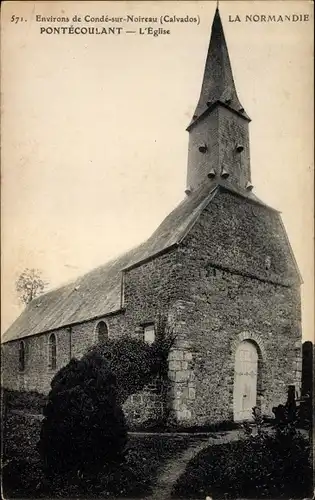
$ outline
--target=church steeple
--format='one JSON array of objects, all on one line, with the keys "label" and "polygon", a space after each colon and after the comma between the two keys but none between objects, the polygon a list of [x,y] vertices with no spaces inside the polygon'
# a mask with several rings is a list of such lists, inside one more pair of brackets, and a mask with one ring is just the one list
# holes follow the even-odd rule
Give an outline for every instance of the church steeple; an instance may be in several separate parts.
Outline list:
[{"label": "church steeple", "polygon": [[217,7],[213,22],[210,42],[206,60],[202,86],[198,103],[190,126],[211,106],[218,102],[218,101],[232,109],[248,120],[250,120],[246,113],[238,98],[233,77],[232,70],[222,24],[218,8]]},{"label": "church steeple", "polygon": [[217,6],[212,26],[210,42],[206,59],[204,74],[199,100],[191,122],[187,129],[190,134],[188,162],[187,189],[191,191],[195,189],[210,178],[214,180],[226,179],[245,189],[250,180],[248,124],[250,120],[239,99],[236,90],[228,51],[218,7]]}]

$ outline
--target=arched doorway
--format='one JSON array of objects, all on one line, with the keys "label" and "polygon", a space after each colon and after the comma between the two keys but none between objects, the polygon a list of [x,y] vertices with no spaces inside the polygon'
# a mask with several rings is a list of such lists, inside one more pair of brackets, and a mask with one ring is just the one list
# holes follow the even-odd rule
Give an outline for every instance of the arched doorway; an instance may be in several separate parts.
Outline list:
[{"label": "arched doorway", "polygon": [[235,358],[234,381],[233,403],[234,417],[234,421],[252,420],[252,408],[256,406],[257,398],[257,386],[258,364],[258,352],[255,343],[247,340],[243,340],[236,349]]}]

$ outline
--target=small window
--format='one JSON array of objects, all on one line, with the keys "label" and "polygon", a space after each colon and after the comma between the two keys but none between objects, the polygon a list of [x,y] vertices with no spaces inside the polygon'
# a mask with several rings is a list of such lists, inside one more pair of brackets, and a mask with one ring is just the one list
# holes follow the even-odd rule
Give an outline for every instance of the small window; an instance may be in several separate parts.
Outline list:
[{"label": "small window", "polygon": [[19,345],[19,371],[21,371],[21,372],[25,370],[25,345],[24,341],[21,341]]},{"label": "small window", "polygon": [[144,332],[144,341],[150,345],[154,343],[155,339],[155,329],[154,324],[149,324],[151,325],[146,325],[143,330]]},{"label": "small window", "polygon": [[49,356],[48,365],[49,369],[54,370],[56,369],[57,365],[57,355],[56,342],[56,338],[55,334],[51,334],[49,338]]},{"label": "small window", "polygon": [[268,255],[265,259],[265,266],[266,270],[269,270],[271,267],[271,257],[269,256]]},{"label": "small window", "polygon": [[105,322],[104,321],[100,321],[97,325],[96,329],[97,341],[100,343],[105,342],[107,339],[108,341],[108,328]]}]

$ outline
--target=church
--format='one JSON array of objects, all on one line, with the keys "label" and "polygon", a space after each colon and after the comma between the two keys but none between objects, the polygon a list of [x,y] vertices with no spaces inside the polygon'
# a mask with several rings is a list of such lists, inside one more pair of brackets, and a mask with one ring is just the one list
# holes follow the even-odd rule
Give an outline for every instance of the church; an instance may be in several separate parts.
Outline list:
[{"label": "church", "polygon": [[301,304],[300,295],[301,277],[279,212],[254,196],[251,174],[249,132],[250,119],[238,97],[218,7],[214,17],[199,99],[187,130],[189,134],[187,173],[187,182],[184,199],[166,218],[147,241],[116,259],[87,273],[73,282],[35,298],[5,333],[2,346],[3,386],[12,389],[48,393],[53,375],[73,357],[81,357],[90,346],[104,339],[131,336],[152,344],[156,337],[160,318],[174,332],[175,340],[168,357],[167,398],[158,384],[149,385],[143,392],[132,395],[125,404],[125,412],[129,421],[141,424],[168,415],[182,425],[192,426],[225,421],[243,421],[251,418],[252,407],[257,406],[265,416],[272,414],[272,407],[285,402],[289,384],[299,391],[301,375]]}]

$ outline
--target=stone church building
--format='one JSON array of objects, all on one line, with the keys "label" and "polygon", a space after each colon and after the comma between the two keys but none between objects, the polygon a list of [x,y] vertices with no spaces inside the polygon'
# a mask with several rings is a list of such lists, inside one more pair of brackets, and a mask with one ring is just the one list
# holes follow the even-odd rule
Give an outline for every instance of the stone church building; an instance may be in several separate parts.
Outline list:
[{"label": "stone church building", "polygon": [[126,413],[131,421],[139,422],[160,417],[167,409],[181,424],[192,425],[231,420],[239,421],[250,418],[252,406],[259,406],[264,414],[270,414],[273,406],[285,401],[288,385],[294,384],[299,391],[301,371],[301,313],[300,292],[301,278],[279,212],[263,202],[254,195],[250,169],[249,117],[238,98],[218,8],[215,14],[199,100],[188,128],[189,135],[187,181],[184,199],[166,218],[147,241],[118,258],[90,272],[71,283],[42,295],[32,301],[3,336],[3,385],[7,388],[48,393],[53,375],[73,357],[80,357],[92,345],[102,339],[131,335],[151,344],[155,339],[158,319],[164,317],[175,333],[176,339],[169,356],[168,392],[166,400],[155,386],[130,397],[125,406]]}]

